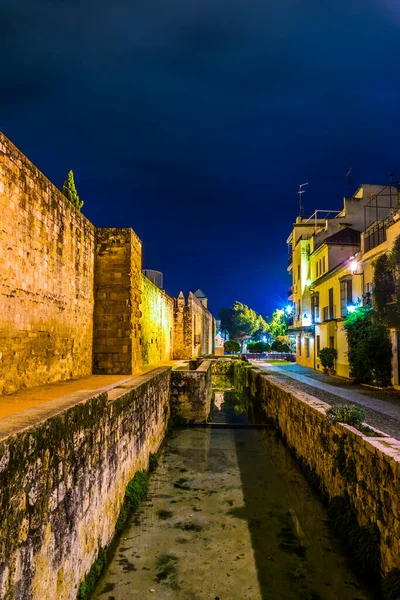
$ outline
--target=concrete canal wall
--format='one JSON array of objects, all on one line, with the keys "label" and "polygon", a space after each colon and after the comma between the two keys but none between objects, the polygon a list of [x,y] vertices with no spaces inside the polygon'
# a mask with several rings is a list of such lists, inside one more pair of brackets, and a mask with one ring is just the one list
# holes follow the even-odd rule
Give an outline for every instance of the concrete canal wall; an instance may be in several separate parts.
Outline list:
[{"label": "concrete canal wall", "polygon": [[126,487],[136,471],[148,468],[149,452],[156,452],[164,437],[170,412],[170,368],[162,367],[115,388],[97,392],[79,392],[3,419],[0,423],[0,508],[1,524],[0,547],[0,598],[7,600],[76,600],[79,585],[93,564],[100,548],[106,546],[112,538],[123,501]]},{"label": "concrete canal wall", "polygon": [[[386,436],[368,437],[349,425],[329,423],[326,414],[327,404],[284,383],[271,376],[265,376],[256,369],[236,362],[235,376],[239,386],[245,388],[250,394],[256,406],[261,409],[265,417],[274,421],[289,447],[293,449],[307,471],[329,503],[328,507],[339,529],[342,518],[344,528],[348,528],[357,539],[349,540],[352,553],[360,552],[365,568],[369,570],[374,568],[385,576],[398,577],[400,566],[400,441]],[[358,548],[356,543],[364,544],[364,548]],[[348,525],[354,521],[354,516],[358,525]]]},{"label": "concrete canal wall", "polygon": [[197,369],[192,371],[186,370],[174,370],[171,375],[171,416],[179,418],[189,422],[200,423],[205,421],[209,415],[211,403],[211,390],[212,360],[204,360]]}]

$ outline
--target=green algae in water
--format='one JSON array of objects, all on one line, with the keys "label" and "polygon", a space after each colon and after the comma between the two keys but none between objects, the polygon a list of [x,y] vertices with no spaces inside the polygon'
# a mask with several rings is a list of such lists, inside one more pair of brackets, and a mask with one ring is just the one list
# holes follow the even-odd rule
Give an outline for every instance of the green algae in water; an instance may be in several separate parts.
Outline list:
[{"label": "green algae in water", "polygon": [[172,518],[174,512],[163,509],[157,511],[157,515],[160,520],[166,520]]}]

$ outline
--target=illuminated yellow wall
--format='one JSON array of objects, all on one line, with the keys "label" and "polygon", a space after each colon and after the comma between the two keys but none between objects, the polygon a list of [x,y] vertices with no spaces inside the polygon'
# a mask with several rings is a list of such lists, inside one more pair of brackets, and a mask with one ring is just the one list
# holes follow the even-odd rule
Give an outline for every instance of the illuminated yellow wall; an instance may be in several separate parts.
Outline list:
[{"label": "illuminated yellow wall", "polygon": [[142,274],[142,293],[141,316],[141,335],[142,357],[143,364],[155,365],[162,361],[168,360],[172,359],[174,301],[165,292],[161,290],[145,276]]}]

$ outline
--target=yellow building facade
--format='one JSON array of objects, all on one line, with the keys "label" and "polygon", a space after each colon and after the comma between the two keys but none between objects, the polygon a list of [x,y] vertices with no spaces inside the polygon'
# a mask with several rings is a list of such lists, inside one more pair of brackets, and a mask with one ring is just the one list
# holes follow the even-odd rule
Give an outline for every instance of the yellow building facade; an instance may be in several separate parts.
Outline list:
[{"label": "yellow building facade", "polygon": [[[342,211],[317,211],[309,219],[297,218],[287,242],[289,249],[288,271],[292,279],[288,297],[291,303],[292,323],[289,328],[289,334],[296,345],[296,359],[298,364],[322,371],[319,355],[322,348],[335,348],[339,354],[335,363],[336,374],[343,377],[349,377],[346,334],[343,325],[348,313],[357,306],[371,302],[374,262],[379,255],[392,249],[395,239],[400,233],[400,217],[397,211],[397,198],[394,187],[363,185],[352,198],[345,198]],[[399,362],[398,357],[399,333],[392,330],[393,362],[393,383],[399,383]]]}]

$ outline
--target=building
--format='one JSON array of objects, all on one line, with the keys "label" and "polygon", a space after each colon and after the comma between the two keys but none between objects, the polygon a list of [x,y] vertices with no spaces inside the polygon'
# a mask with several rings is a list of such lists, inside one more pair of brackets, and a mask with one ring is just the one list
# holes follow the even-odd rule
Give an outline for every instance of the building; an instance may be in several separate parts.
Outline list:
[{"label": "building", "polygon": [[0,350],[0,394],[9,394],[24,388],[95,374],[138,374],[144,365],[155,365],[172,359],[212,353],[214,346],[214,320],[207,308],[207,300],[203,292],[190,293],[185,309],[185,324],[176,305],[182,306],[182,298],[174,299],[164,292],[162,273],[152,270],[142,271],[142,242],[131,228],[97,228],[0,132]]},{"label": "building", "polygon": [[352,197],[344,199],[343,209],[339,211],[316,210],[310,218],[298,217],[288,238],[288,270],[292,279],[288,297],[292,305],[292,323],[289,328],[289,334],[296,343],[296,357],[299,364],[321,370],[319,355],[321,347],[337,348],[336,373],[344,377],[349,377],[349,367],[347,357],[347,344],[343,323],[349,311],[359,304],[368,301],[372,289],[374,257],[389,250],[396,236],[397,229],[395,215],[397,210],[398,196],[397,185],[382,186],[363,184]]}]

